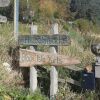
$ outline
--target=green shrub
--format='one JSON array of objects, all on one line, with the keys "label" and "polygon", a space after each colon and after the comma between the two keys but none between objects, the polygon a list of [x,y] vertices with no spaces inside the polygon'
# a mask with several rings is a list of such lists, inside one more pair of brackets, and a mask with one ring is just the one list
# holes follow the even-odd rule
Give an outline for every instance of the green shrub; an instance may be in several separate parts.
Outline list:
[{"label": "green shrub", "polygon": [[66,31],[69,31],[70,28],[68,24],[64,24],[63,27]]},{"label": "green shrub", "polygon": [[85,33],[90,31],[90,24],[88,20],[84,19],[79,19],[75,21],[76,26],[78,27],[81,32],[87,34]]},{"label": "green shrub", "polygon": [[28,89],[18,89],[14,88],[10,90],[1,89],[0,94],[0,100],[49,100],[47,97],[42,94],[41,94],[40,90],[38,90],[34,93],[30,93]]}]

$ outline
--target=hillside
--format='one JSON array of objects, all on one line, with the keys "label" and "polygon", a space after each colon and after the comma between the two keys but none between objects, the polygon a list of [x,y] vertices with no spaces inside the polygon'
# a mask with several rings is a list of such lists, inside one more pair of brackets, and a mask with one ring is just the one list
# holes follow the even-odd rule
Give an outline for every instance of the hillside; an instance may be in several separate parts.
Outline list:
[{"label": "hillside", "polygon": [[[52,24],[57,23],[58,23],[59,27],[59,33],[62,34],[68,34],[70,37],[71,41],[71,45],[67,46],[59,46],[58,49],[58,53],[64,55],[78,58],[81,62],[81,64],[75,66],[82,69],[83,69],[88,65],[92,66],[92,64],[95,60],[95,55],[92,54],[91,49],[91,44],[96,43],[100,43],[100,34],[99,13],[98,13],[100,9],[98,4],[100,3],[98,0],[89,0],[91,1],[83,0],[26,0],[20,0],[19,19],[19,34],[22,35],[30,34],[30,27],[32,22],[34,23],[33,24],[38,26],[38,32],[40,35],[47,34],[51,34],[51,30]],[[13,17],[14,9],[13,11],[14,5],[14,4],[13,0],[11,0],[11,2],[9,6],[4,8],[0,8],[0,14],[1,14],[7,17],[8,19],[7,23],[0,23],[0,99],[3,100],[49,100],[49,88],[50,82],[49,84],[50,78],[50,66],[38,66],[39,68],[35,67],[38,71],[38,74],[42,77],[38,77],[38,88],[36,92],[34,93],[30,93],[29,86],[29,68],[23,69],[25,68],[20,68],[14,63],[12,63],[12,57],[14,54],[14,48],[16,48],[17,44],[14,37],[14,30],[13,25],[14,27],[13,21],[14,23]],[[81,88],[68,83],[66,81],[67,77],[72,78],[80,82],[82,81],[81,72],[80,70],[78,73],[66,68],[58,67],[57,68],[58,74],[60,79],[65,79],[65,83],[59,83],[59,90],[55,98],[58,100],[93,100],[98,97],[95,93],[94,91],[88,92],[89,91],[84,92]],[[48,46],[38,46],[38,51],[42,51],[46,52],[50,49],[49,48]],[[30,47],[22,46],[22,48],[28,48]],[[23,75],[24,71],[25,73],[25,78]],[[92,7],[96,7],[93,10]]]}]

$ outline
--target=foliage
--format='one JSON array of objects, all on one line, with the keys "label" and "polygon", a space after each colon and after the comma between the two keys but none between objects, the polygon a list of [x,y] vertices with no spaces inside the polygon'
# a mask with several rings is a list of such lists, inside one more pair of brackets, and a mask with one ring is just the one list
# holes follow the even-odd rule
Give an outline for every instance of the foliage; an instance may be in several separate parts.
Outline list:
[{"label": "foliage", "polygon": [[[90,50],[90,44],[97,41],[95,39],[90,37],[91,31],[96,32],[94,33],[99,33],[99,26],[98,24],[98,28],[95,23],[96,22],[96,18],[99,19],[99,5],[98,5],[100,1],[94,0],[71,0],[71,5],[69,5],[69,0],[27,0],[30,2],[26,2],[26,0],[20,0],[20,21],[23,21],[23,17],[26,17],[26,22],[30,22],[32,21],[37,24],[38,22],[39,28],[39,34],[47,34],[51,33],[48,31],[51,27],[51,23],[53,23],[58,20],[59,24],[61,24],[63,20],[65,22],[59,27],[64,29],[67,30],[71,38],[71,45],[66,47],[59,47],[59,51],[61,54],[68,55],[72,57],[78,57],[82,63],[78,66],[83,68],[87,63],[89,63],[93,62],[94,58]],[[48,98],[43,95],[40,91],[40,90],[35,92],[34,94],[29,91],[28,89],[24,89],[20,86],[16,88],[15,82],[19,80],[23,80],[17,75],[17,80],[13,80],[15,78],[9,79],[10,74],[6,72],[6,71],[2,65],[3,62],[5,61],[9,63],[11,63],[11,59],[8,54],[9,47],[12,46],[12,47],[16,46],[13,35],[13,24],[11,23],[7,23],[5,24],[1,24],[0,27],[0,71],[1,69],[0,76],[0,99],[3,100],[3,99],[8,100],[14,99],[15,100],[48,100]],[[93,92],[79,93],[81,94],[72,92],[68,85],[64,84],[63,86],[59,85],[60,87],[59,91],[56,97],[57,100],[82,100],[80,99],[87,100],[91,100],[95,97],[95,93]],[[0,13],[7,16],[8,20],[13,20],[13,6],[14,8],[13,0],[11,0],[11,3],[9,7],[1,8],[0,9]],[[59,77],[64,78],[70,77],[71,75],[70,71],[63,68],[57,68],[59,75]],[[24,34],[29,34],[30,30],[29,28],[29,24],[25,24],[19,23],[19,33]],[[48,51],[49,47],[44,47],[40,46],[39,49],[41,51]],[[72,26],[67,23],[66,21],[71,20],[74,16],[74,20]],[[32,16],[30,16],[30,11],[34,11],[33,12]],[[5,84],[4,80],[10,80]],[[44,87],[49,84],[48,81]],[[73,14],[69,11],[76,12]],[[6,84],[10,81],[11,84]],[[70,6],[72,8],[69,10]],[[63,32],[61,30],[60,33],[62,33]],[[65,30],[63,33],[66,33]],[[73,73],[72,71],[73,75],[76,75]],[[78,77],[76,79],[80,77],[78,75]],[[75,30],[78,29],[79,31]],[[46,75],[45,73],[44,76]]]},{"label": "foliage", "polygon": [[40,4],[40,8],[41,14],[42,12],[45,17],[47,16],[48,17],[53,17],[53,15],[56,10],[56,6],[54,2],[55,1],[50,0],[46,1],[48,0],[44,1],[39,2],[42,4]]},{"label": "foliage", "polygon": [[94,25],[92,25],[91,29],[94,35],[94,32],[96,34],[100,34],[100,27],[99,29],[100,25],[96,24]]},{"label": "foliage", "polygon": [[41,94],[40,90],[38,90],[34,93],[30,93],[28,89],[19,89],[14,87],[13,89],[7,90],[3,88],[1,89],[0,87],[0,100],[48,100],[47,96],[46,98],[43,94]]},{"label": "foliage", "polygon": [[9,6],[8,7],[4,7],[0,8],[0,14],[1,14],[7,17],[9,21],[10,20],[13,20],[14,11],[13,13],[14,8],[14,4],[13,0],[9,0],[11,1]]},{"label": "foliage", "polygon": [[75,21],[75,23],[78,28],[81,32],[85,34],[90,31],[90,24],[88,20],[84,19],[79,19]]},{"label": "foliage", "polygon": [[84,99],[91,100],[99,100],[98,93],[95,93],[95,91],[86,91],[82,96],[83,99],[86,100]]},{"label": "foliage", "polygon": [[[68,0],[62,0],[64,1],[58,0],[28,0],[28,2],[25,0],[20,0],[19,11],[20,9],[19,15],[20,15],[19,17],[20,21],[25,22],[23,23],[28,22],[32,22],[30,21],[37,22],[43,20],[46,22],[54,20],[59,18],[60,19],[65,19],[65,20],[69,18],[70,17],[69,4]],[[13,20],[14,8],[14,2],[15,1],[11,0],[11,2],[9,6],[4,8],[0,8],[0,13],[6,16],[7,16],[8,19]],[[32,15],[31,13],[32,11]]]},{"label": "foliage", "polygon": [[[92,62],[92,60],[94,58],[90,51],[87,50],[84,51],[84,45],[86,40],[89,40],[82,36],[80,33],[78,33],[73,29],[73,27],[70,27],[70,25],[67,24],[68,30],[70,31],[69,34],[72,40],[72,42],[71,45],[67,47],[59,47],[59,51],[61,52],[61,54],[68,55],[73,57],[79,57],[82,61],[81,67],[84,67],[85,63],[91,63]],[[0,52],[1,52],[1,54],[3,54],[3,57],[7,57],[8,58],[9,57],[8,55],[7,52],[9,48],[9,46],[14,46],[16,43],[13,41],[14,38],[10,41],[11,37],[13,37],[13,24],[12,23],[3,24],[0,26],[0,38],[1,38],[1,42],[0,42],[2,46],[1,45]],[[14,88],[12,92],[7,92],[5,93],[5,92],[2,92],[2,95],[4,95],[5,97],[9,97],[11,95],[11,97],[15,97],[15,98],[18,98],[18,100],[22,99],[23,100],[23,99],[26,99],[27,100],[26,98],[33,98],[34,97],[35,99],[32,99],[32,100],[36,100],[37,99],[38,100],[38,97],[40,98],[40,100],[42,100],[42,98],[43,98],[43,100],[46,100],[43,98],[43,96],[41,97],[41,93],[39,92],[40,93],[33,96],[33,94],[32,95],[28,93],[27,94],[22,92],[24,90],[20,91],[20,90],[15,90],[15,92],[13,92],[14,91]],[[44,34],[44,33],[47,34],[49,28],[50,29],[50,26],[45,24],[45,23],[41,25],[41,24],[39,24],[39,32],[40,34]],[[29,25],[23,24],[20,23],[20,28],[19,28],[19,32],[21,32],[21,34],[26,34],[29,33]],[[58,68],[59,75],[60,77],[65,78],[68,76],[70,77],[70,74],[69,71],[61,68]],[[66,93],[65,91],[64,95],[68,94],[70,96],[70,95],[74,95],[74,93],[72,91],[70,91]],[[10,84],[10,86],[6,89],[9,90],[9,88],[12,85],[13,88],[14,84]],[[43,49],[39,49],[43,51],[43,49],[46,51],[48,51],[46,50],[47,49],[47,47],[44,48]],[[8,78],[8,74],[6,73],[5,75],[6,78]],[[1,65],[1,67],[0,68],[2,68],[3,70],[2,72],[4,71],[3,66]],[[5,79],[2,75],[0,75],[0,76],[2,76],[2,80]],[[60,28],[63,28],[64,25],[60,26]],[[9,62],[9,59],[6,60],[3,60],[3,61],[8,61]],[[73,98],[76,98],[77,96],[73,96]],[[62,96],[61,97],[64,98],[64,96],[61,94]],[[80,98],[81,94],[79,94],[79,98]],[[4,85],[4,81],[3,81],[3,85]],[[59,98],[60,94],[58,94],[59,95],[58,98]],[[86,46],[87,48],[90,48]],[[22,95],[22,94],[25,94],[25,95]],[[0,74],[2,74],[1,72]],[[12,95],[12,93],[14,94]],[[65,33],[65,30],[64,33]],[[8,85],[8,84],[5,84]],[[6,90],[3,90],[6,91]],[[78,94],[75,94],[78,95]],[[17,100],[17,99],[14,99]],[[28,99],[31,100],[31,99]],[[10,33],[8,34],[8,33]],[[88,41],[87,42],[88,43]],[[9,95],[9,94],[11,94]],[[68,97],[66,96],[66,97]],[[66,24],[65,24],[66,25]],[[85,39],[86,39],[86,40]],[[1,57],[1,56],[0,56]],[[2,64],[2,63],[1,63]],[[6,75],[7,74],[7,75]],[[2,85],[2,84],[1,84]],[[15,88],[15,87],[14,87]],[[65,89],[65,88],[64,88]],[[2,97],[2,96],[1,96]],[[70,97],[69,97],[70,98]],[[77,100],[77,99],[76,100]]]},{"label": "foliage", "polygon": [[76,12],[75,17],[78,18],[86,18],[94,22],[94,23],[98,23],[98,22],[100,19],[99,15],[100,17],[100,5],[99,7],[100,1],[98,0],[71,0],[71,1],[70,5],[71,9],[72,12]]},{"label": "foliage", "polygon": [[61,87],[60,91],[56,97],[56,100],[99,100],[98,94],[97,94],[93,91],[87,91],[78,93],[74,92],[70,92],[70,89],[66,88],[68,89],[62,88]]}]

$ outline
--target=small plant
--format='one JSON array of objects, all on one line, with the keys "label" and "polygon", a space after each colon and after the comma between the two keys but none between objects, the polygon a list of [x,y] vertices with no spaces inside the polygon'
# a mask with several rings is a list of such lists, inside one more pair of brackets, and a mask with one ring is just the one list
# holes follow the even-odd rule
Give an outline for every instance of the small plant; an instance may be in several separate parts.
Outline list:
[{"label": "small plant", "polygon": [[57,9],[56,5],[57,6],[55,2],[52,0],[41,0],[40,3],[40,7],[39,8],[42,16],[41,17],[51,20],[50,19],[54,18],[53,17],[55,12],[56,12]]},{"label": "small plant", "polygon": [[0,94],[0,100],[49,100],[47,97],[42,94],[41,94],[40,90],[38,90],[34,93],[30,93],[28,89],[18,89],[14,88],[8,91],[4,89],[1,89]]},{"label": "small plant", "polygon": [[79,20],[75,20],[77,21],[75,22],[77,27],[78,27],[81,32],[86,34],[86,33],[90,31],[90,24],[88,20],[82,19],[77,19]]}]

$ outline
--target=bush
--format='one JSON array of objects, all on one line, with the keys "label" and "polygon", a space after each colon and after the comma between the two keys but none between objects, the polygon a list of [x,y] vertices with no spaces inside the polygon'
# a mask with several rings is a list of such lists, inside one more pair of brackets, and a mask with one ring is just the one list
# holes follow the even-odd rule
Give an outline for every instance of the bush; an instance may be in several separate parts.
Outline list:
[{"label": "bush", "polygon": [[52,19],[56,10],[57,10],[57,6],[55,2],[52,0],[47,0],[45,1],[46,0],[42,1],[41,0],[39,8],[41,13],[41,17],[48,19]]},{"label": "bush", "polygon": [[41,94],[40,90],[38,90],[34,93],[30,93],[28,89],[19,89],[13,88],[15,89],[12,89],[8,91],[4,89],[1,89],[0,94],[0,100],[50,100],[42,94]]},{"label": "bush", "polygon": [[86,33],[90,31],[90,24],[88,20],[84,19],[78,19],[78,21],[77,19],[75,23],[76,25],[82,33]]}]

